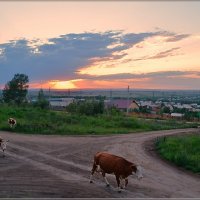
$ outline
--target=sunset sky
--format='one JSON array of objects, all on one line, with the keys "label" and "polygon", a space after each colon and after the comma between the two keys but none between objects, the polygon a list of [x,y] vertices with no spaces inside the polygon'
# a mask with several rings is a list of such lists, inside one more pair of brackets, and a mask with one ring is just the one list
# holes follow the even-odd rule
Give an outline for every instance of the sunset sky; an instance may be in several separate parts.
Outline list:
[{"label": "sunset sky", "polygon": [[89,89],[98,89],[125,88],[129,85],[133,89],[200,89],[200,2],[196,1],[104,1],[33,1],[29,2],[21,1],[2,1],[0,4],[0,88],[3,89],[6,83],[11,80],[16,73],[23,73],[29,76],[30,84],[30,88],[41,88],[70,89],[74,88]]}]

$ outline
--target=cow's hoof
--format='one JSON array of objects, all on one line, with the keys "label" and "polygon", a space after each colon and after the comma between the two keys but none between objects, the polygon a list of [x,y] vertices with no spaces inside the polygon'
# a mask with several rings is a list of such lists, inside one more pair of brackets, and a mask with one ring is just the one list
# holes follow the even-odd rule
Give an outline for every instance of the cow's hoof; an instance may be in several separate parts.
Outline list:
[{"label": "cow's hoof", "polygon": [[90,183],[92,183],[94,182],[90,180]]},{"label": "cow's hoof", "polygon": [[110,184],[106,184],[106,187],[110,187]]}]

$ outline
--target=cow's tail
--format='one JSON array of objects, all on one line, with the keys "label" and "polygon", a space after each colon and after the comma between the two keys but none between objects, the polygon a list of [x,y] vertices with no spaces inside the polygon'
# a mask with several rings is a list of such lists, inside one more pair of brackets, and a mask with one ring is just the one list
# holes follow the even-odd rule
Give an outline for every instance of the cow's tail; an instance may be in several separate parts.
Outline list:
[{"label": "cow's tail", "polygon": [[91,174],[92,173],[93,175],[96,170],[99,164],[99,153],[101,152],[97,152],[94,156],[93,165]]},{"label": "cow's tail", "polygon": [[102,152],[97,152],[94,157],[94,162],[97,164],[95,165],[99,165],[99,159]]},{"label": "cow's tail", "polygon": [[90,177],[90,183],[94,182],[93,181],[93,176],[96,170],[97,170],[97,165],[98,167],[96,160],[96,154],[95,154],[93,162],[93,164]]}]

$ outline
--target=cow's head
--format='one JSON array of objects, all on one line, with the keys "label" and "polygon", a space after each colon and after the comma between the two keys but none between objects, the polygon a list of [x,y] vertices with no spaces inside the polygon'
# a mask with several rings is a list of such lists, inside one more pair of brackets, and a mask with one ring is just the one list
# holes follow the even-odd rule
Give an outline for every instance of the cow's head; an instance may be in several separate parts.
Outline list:
[{"label": "cow's head", "polygon": [[130,167],[132,168],[132,172],[135,173],[135,174],[140,181],[143,177],[142,172],[142,167],[138,165],[139,166],[133,165]]}]

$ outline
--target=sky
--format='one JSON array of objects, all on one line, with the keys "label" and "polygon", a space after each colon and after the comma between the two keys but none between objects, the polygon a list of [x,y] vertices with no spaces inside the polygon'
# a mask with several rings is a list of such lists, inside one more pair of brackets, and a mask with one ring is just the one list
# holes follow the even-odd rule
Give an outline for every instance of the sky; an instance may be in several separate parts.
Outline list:
[{"label": "sky", "polygon": [[131,89],[161,89],[200,90],[200,2],[196,1],[88,1],[0,1],[0,88],[3,89],[6,83],[12,79],[16,73],[22,73],[29,76],[29,88],[58,89],[108,89],[127,88],[128,84]]}]

